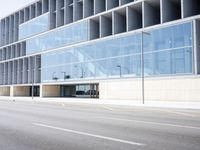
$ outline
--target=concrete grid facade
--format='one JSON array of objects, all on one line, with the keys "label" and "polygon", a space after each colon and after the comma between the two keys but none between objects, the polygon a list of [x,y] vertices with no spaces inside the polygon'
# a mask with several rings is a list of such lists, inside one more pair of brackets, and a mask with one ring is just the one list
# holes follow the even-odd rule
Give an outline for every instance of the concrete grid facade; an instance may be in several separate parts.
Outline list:
[{"label": "concrete grid facade", "polygon": [[141,100],[144,98],[148,101],[164,101],[197,102],[200,100],[200,59],[199,50],[200,40],[200,0],[39,0],[21,9],[6,17],[1,19],[0,28],[0,96],[13,97],[29,97],[33,95],[41,97],[72,97],[110,99]]}]

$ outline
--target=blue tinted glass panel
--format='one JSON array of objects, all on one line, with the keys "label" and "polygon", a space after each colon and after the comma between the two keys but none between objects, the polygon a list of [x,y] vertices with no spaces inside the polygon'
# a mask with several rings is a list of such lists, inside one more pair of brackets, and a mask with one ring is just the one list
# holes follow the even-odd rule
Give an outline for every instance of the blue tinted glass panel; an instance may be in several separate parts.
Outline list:
[{"label": "blue tinted glass panel", "polygon": [[29,21],[25,23],[20,25],[19,28],[19,38],[20,40],[23,39],[27,38],[40,33],[44,32],[49,30],[49,13],[48,13],[46,14],[45,14],[39,17],[35,18],[34,19]]},{"label": "blue tinted glass panel", "polygon": [[183,74],[192,73],[192,48],[181,48],[183,49],[178,49],[174,50],[157,52],[153,53],[145,54],[144,57],[144,64],[145,76],[163,75],[178,74]]},{"label": "blue tinted glass panel", "polygon": [[184,23],[186,24],[181,24],[164,28],[156,29],[157,30],[148,31],[148,35],[144,33],[144,52],[156,51],[164,49],[168,49],[182,47],[191,46],[192,44],[192,23]]},{"label": "blue tinted glass panel", "polygon": [[[120,78],[120,73],[122,77],[141,77],[141,60],[142,56],[141,51],[141,34],[130,35],[101,41],[96,41],[90,44],[86,44],[79,46],[75,46],[72,48],[66,48],[58,51],[52,52],[47,53],[42,55],[42,72],[44,72],[42,75],[42,82],[52,82],[53,77],[49,74],[52,74],[58,78],[58,81],[64,81],[63,72],[71,77],[68,80],[98,79],[116,78]],[[161,46],[161,50],[146,51],[144,54],[144,66],[145,76],[161,76],[166,75],[187,74],[191,74],[193,70],[192,56],[193,50],[192,45],[187,38],[181,38],[186,40],[184,42],[180,42],[182,40],[172,40],[171,45],[174,45],[169,49],[162,49],[165,48]],[[192,31],[183,31],[188,34]],[[179,26],[182,27],[186,30],[183,24]],[[176,28],[178,35],[179,30]],[[47,71],[49,67],[49,73],[47,76],[48,71]],[[159,30],[166,30],[163,28]],[[146,41],[144,41],[144,43],[149,43]],[[187,26],[188,22],[184,25]],[[191,30],[191,28],[186,29]],[[173,48],[177,46],[178,48]],[[177,28],[177,24],[175,27]],[[145,38],[145,40],[149,40]],[[183,47],[181,47],[181,43]]]},{"label": "blue tinted glass panel", "polygon": [[132,56],[128,56],[122,57],[122,59],[121,70],[123,75],[125,75],[130,76],[128,75],[134,76],[136,77],[141,75],[141,55],[130,55]]},{"label": "blue tinted glass panel", "polygon": [[84,21],[74,24],[61,28],[54,30],[37,37],[27,40],[26,48],[27,50],[27,54],[30,54],[38,52],[56,48],[81,42],[89,40],[88,39],[88,21]]}]

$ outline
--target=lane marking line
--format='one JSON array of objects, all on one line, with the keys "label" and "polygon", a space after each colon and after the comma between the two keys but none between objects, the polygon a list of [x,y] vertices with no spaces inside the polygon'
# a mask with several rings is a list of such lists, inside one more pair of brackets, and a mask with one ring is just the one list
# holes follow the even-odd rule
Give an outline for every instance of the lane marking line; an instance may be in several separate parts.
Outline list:
[{"label": "lane marking line", "polygon": [[115,110],[111,108],[106,106],[102,106],[102,108],[112,111],[113,111]]},{"label": "lane marking line", "polygon": [[140,146],[144,146],[145,144],[135,142],[126,140],[124,140],[116,138],[110,137],[99,135],[89,133],[85,132],[78,131],[64,128],[58,127],[53,126],[39,123],[33,123],[33,125],[37,126],[51,129],[58,130],[71,133],[76,134],[87,136],[101,139],[112,141],[121,143],[126,144]]},{"label": "lane marking line", "polygon": [[169,126],[173,127],[184,128],[193,129],[200,130],[200,127],[190,126],[180,125],[174,124],[164,123],[154,122],[146,121],[138,120],[124,119],[118,118],[104,117],[97,117],[100,118],[105,119],[116,120],[121,121],[134,122],[148,124],[158,125],[165,126]]},{"label": "lane marking line", "polygon": [[183,116],[191,117],[195,117],[195,115],[185,112],[181,112],[170,110],[161,109],[157,108],[159,109],[155,108],[157,109],[149,109],[151,110],[165,112],[170,113]]}]

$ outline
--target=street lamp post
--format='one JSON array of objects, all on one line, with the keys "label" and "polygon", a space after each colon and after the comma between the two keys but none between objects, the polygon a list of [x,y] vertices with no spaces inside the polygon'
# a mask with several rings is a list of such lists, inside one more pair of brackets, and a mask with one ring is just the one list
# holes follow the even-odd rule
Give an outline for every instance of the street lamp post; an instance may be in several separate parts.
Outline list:
[{"label": "street lamp post", "polygon": [[32,99],[34,99],[34,85],[35,79],[34,81],[35,75],[35,71],[33,70],[36,70],[37,65],[36,67],[37,59],[40,59],[40,56],[38,55],[34,57],[33,58],[35,62],[32,64],[35,64],[31,67],[33,67],[32,70]]},{"label": "street lamp post", "polygon": [[143,31],[142,30],[141,44],[141,50],[142,54],[141,57],[141,62],[142,76],[142,103],[145,104],[145,93],[144,86],[145,88],[144,81],[144,35],[152,35],[150,33]]},{"label": "street lamp post", "polygon": [[32,73],[32,101],[34,98],[34,68],[33,66]]},{"label": "street lamp post", "polygon": [[78,69],[78,66],[81,70],[81,78],[84,78],[84,70],[82,66],[79,67],[78,65],[73,66]]},{"label": "street lamp post", "polygon": [[126,67],[119,65],[115,66],[118,68],[119,68],[120,74],[120,79],[122,76],[122,70],[126,70],[129,75],[130,71],[127,67]]},{"label": "street lamp post", "polygon": [[60,72],[63,73],[63,77],[65,81],[66,79],[66,72]]},{"label": "street lamp post", "polygon": [[122,76],[122,66],[120,65],[115,66],[118,67],[120,72],[120,79]]}]

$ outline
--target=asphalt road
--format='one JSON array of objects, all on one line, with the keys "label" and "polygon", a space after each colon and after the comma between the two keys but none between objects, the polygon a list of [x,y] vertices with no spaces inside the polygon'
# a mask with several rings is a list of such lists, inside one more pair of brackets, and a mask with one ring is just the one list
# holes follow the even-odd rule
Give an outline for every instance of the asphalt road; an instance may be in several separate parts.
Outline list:
[{"label": "asphalt road", "polygon": [[200,150],[200,110],[192,110],[157,108],[133,107],[101,105],[77,104],[48,104],[32,102],[16,102],[0,101],[0,150]]}]

